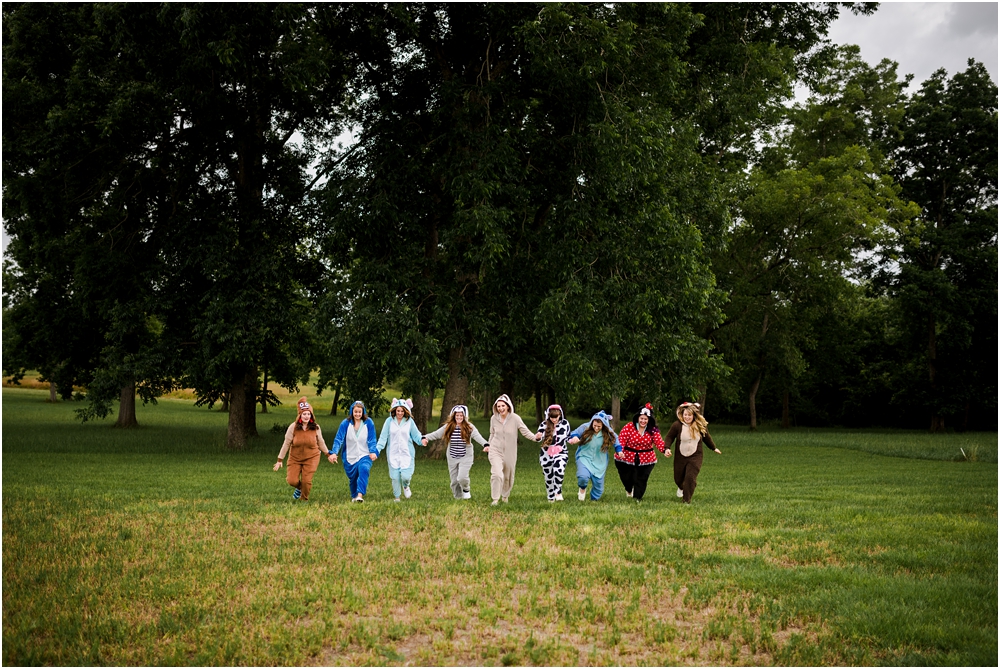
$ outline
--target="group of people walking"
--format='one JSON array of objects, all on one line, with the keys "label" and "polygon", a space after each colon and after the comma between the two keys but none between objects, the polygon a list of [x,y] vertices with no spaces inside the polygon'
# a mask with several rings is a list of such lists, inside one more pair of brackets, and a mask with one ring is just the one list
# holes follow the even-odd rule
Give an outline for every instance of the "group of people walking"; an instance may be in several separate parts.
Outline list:
[{"label": "group of people walking", "polygon": [[274,468],[277,472],[288,454],[286,482],[293,487],[293,499],[309,500],[313,476],[323,454],[334,464],[342,457],[352,502],[364,502],[372,463],[385,451],[395,502],[411,497],[410,483],[415,469],[415,446],[427,446],[430,441],[447,440],[446,456],[454,499],[471,499],[470,472],[474,459],[474,441],[488,453],[492,506],[508,502],[513,487],[517,460],[517,434],[540,444],[539,460],[545,480],[548,501],[563,501],[562,492],[570,446],[576,446],[578,500],[599,500],[603,495],[611,452],[627,497],[642,501],[651,472],[657,461],[657,449],[669,459],[675,446],[674,476],[678,497],[690,504],[703,460],[703,443],[719,454],[697,403],[684,402],[676,409],[677,419],[662,438],[651,405],[647,403],[616,435],[609,415],[601,410],[573,431],[560,405],[552,404],[534,434],[513,410],[513,401],[504,393],[493,404],[488,441],[472,423],[467,405],[454,405],[443,425],[423,436],[411,416],[412,401],[394,398],[379,437],[362,401],[352,403],[349,416],[340,423],[332,448],[327,447],[311,406],[305,397],[298,399],[296,420],[288,428]]}]

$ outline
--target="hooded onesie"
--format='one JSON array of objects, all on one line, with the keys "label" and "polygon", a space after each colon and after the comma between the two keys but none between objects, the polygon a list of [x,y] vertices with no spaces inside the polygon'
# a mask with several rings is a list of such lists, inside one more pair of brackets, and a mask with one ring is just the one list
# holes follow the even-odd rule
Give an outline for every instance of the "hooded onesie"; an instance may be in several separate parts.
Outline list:
[{"label": "hooded onesie", "polygon": [[[448,448],[445,452],[445,456],[448,460],[448,474],[451,478],[451,494],[456,499],[472,499],[472,494],[469,481],[469,472],[472,468],[472,463],[475,457],[475,453],[472,449],[472,441],[474,440],[483,446],[489,446],[489,442],[485,440],[469,419],[469,408],[463,404],[455,404],[448,415],[448,420],[439,428],[423,437],[428,441],[448,438]],[[469,441],[462,440],[462,428],[456,425],[449,436],[444,433],[449,423],[455,420],[455,411],[461,411],[465,417],[465,421],[469,426]]]},{"label": "hooded onesie", "polygon": [[697,478],[703,462],[703,443],[708,445],[714,451],[718,451],[711,436],[706,429],[703,435],[698,430],[684,424],[682,417],[684,408],[690,408],[700,416],[700,404],[685,403],[678,407],[676,413],[679,420],[672,424],[666,436],[666,444],[671,445],[676,445],[674,464],[674,479],[684,503],[690,503],[697,483]]},{"label": "hooded onesie", "polygon": [[[378,455],[376,432],[373,421],[368,416],[362,401],[354,401],[348,411],[348,417],[341,422],[331,451],[340,456],[343,449],[343,465],[349,481],[350,491],[352,499],[366,494],[370,470],[373,462],[369,455]],[[356,430],[353,424],[353,408],[359,404],[362,408],[364,417],[360,426]]]},{"label": "hooded onesie", "polygon": [[[395,499],[399,500],[401,493],[408,492],[415,465],[415,453],[414,444],[421,445],[421,435],[410,414],[412,407],[412,401],[393,398],[388,417],[385,422],[377,443],[379,454],[388,447],[387,458],[390,478]],[[402,420],[397,420],[395,416],[397,407],[403,407],[405,414]]]},{"label": "hooded onesie", "polygon": [[[566,442],[570,435],[571,428],[560,405],[554,404],[546,408],[545,418],[537,430],[543,435],[539,456],[539,460],[545,479],[547,497],[549,501],[556,501],[561,496],[566,466],[568,462],[568,450]],[[547,415],[554,410],[559,412],[558,421],[553,425]]]},{"label": "hooded onesie", "polygon": [[580,443],[577,447],[575,454],[578,487],[583,491],[591,484],[590,500],[597,501],[603,496],[605,474],[609,463],[608,451],[613,449],[618,436],[611,427],[611,416],[601,410],[575,429],[570,436],[582,439],[584,433],[595,420],[600,421],[604,427],[601,432],[593,435],[589,441]]},{"label": "hooded onesie", "polygon": [[[493,414],[490,421],[489,458],[491,469],[491,496],[494,502],[508,499],[513,486],[517,457],[517,433],[520,432],[527,440],[536,441],[534,436],[519,416],[513,412],[513,403],[507,395],[503,394],[493,404]],[[501,418],[497,410],[497,404],[502,401],[509,409],[506,418]]]},{"label": "hooded onesie", "polygon": [[[311,406],[304,396],[297,401],[297,419],[287,428],[279,455],[279,460],[289,451],[286,469],[286,482],[295,489],[294,498],[308,501],[314,475],[320,462],[320,453],[329,454],[319,426],[315,421],[315,415]],[[309,411],[312,415],[312,419],[307,425],[302,425],[300,419],[304,411]]]}]

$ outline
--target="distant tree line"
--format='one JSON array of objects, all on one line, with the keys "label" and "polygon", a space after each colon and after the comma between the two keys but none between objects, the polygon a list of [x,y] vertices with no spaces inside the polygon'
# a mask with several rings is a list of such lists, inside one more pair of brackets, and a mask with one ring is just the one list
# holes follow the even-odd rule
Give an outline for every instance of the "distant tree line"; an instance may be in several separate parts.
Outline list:
[{"label": "distant tree line", "polygon": [[[698,398],[713,416],[751,424],[780,417],[783,425],[881,425],[996,429],[997,408],[997,89],[981,63],[950,77],[940,70],[910,95],[891,61],[868,65],[855,47],[832,45],[824,38],[842,3],[514,4],[247,4],[3,3],[3,213],[9,241],[3,275],[3,369],[16,378],[35,369],[65,397],[86,386],[83,419],[108,416],[118,405],[118,425],[136,425],[135,397],[146,403],[178,386],[194,388],[202,404],[222,403],[229,410],[228,446],[240,450],[256,432],[256,407],[277,404],[270,387],[296,388],[319,369],[318,392],[334,393],[335,409],[357,398],[380,412],[386,382],[414,397],[417,420],[426,424],[435,391],[444,390],[444,408],[505,393],[587,411]],[[808,100],[791,103],[795,85],[808,87]],[[875,3],[858,3],[849,10],[870,15]]]}]

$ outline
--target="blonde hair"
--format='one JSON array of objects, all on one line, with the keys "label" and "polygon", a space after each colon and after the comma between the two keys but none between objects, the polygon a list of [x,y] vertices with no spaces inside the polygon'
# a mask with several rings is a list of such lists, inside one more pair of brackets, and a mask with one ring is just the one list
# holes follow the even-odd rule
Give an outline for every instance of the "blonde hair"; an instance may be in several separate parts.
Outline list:
[{"label": "blonde hair", "polygon": [[702,437],[708,433],[707,428],[708,422],[701,414],[699,405],[694,403],[684,403],[677,408],[676,414],[681,423],[684,424],[683,415],[684,411],[691,410],[693,417],[691,428],[696,429]]}]

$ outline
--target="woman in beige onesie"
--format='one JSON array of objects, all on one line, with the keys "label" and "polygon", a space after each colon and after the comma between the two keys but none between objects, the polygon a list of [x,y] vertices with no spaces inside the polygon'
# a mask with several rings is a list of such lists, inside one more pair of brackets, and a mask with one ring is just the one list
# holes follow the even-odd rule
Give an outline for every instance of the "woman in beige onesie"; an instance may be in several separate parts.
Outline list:
[{"label": "woman in beige onesie", "polygon": [[490,426],[490,435],[488,445],[482,449],[488,453],[491,470],[491,486],[492,506],[496,506],[501,500],[505,503],[508,501],[514,480],[517,457],[517,432],[532,441],[539,441],[517,414],[513,413],[513,404],[507,395],[503,394],[494,403]]},{"label": "woman in beige onesie", "polygon": [[329,451],[322,436],[321,429],[315,421],[311,406],[303,396],[298,402],[297,408],[298,414],[296,420],[286,430],[284,441],[273,469],[277,471],[281,468],[283,459],[288,452],[287,473],[286,482],[294,488],[292,499],[308,501],[311,489],[313,476],[319,465],[321,452],[328,457],[331,463],[336,463],[338,457]]}]

